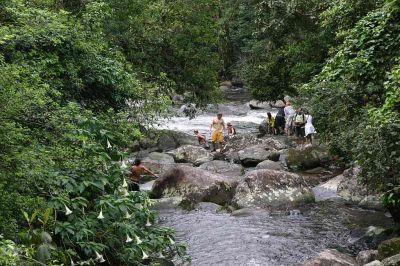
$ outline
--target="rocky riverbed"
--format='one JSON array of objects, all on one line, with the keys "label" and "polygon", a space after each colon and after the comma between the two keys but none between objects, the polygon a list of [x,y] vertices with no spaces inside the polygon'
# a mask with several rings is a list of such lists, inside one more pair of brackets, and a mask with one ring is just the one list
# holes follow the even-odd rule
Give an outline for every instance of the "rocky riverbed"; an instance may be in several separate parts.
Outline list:
[{"label": "rocky riverbed", "polygon": [[[159,179],[142,185],[142,189],[150,189],[156,200],[155,208],[160,212],[160,223],[174,227],[179,240],[188,244],[188,254],[192,257],[192,265],[361,265],[376,258],[371,255],[361,263],[355,260],[358,253],[363,250],[376,249],[380,242],[391,237],[391,231],[387,230],[392,224],[379,201],[379,195],[371,194],[355,181],[359,172],[357,166],[344,171],[327,152],[323,145],[316,145],[307,147],[296,145],[292,138],[281,136],[271,136],[257,137],[257,118],[265,115],[266,110],[247,110],[243,107],[237,111],[232,107],[228,113],[226,121],[244,121],[237,137],[230,140],[220,153],[214,153],[197,145],[196,138],[189,133],[193,127],[192,120],[181,118],[171,119],[171,128],[179,131],[167,129],[156,133],[149,139],[137,144],[141,150],[131,156],[142,157],[145,165],[161,175]],[[206,113],[198,117],[194,126],[201,129],[199,122],[211,121],[212,113]],[[242,101],[234,106],[246,106]],[[230,106],[224,106],[224,111],[228,110]],[[203,130],[210,125],[206,123]]]}]

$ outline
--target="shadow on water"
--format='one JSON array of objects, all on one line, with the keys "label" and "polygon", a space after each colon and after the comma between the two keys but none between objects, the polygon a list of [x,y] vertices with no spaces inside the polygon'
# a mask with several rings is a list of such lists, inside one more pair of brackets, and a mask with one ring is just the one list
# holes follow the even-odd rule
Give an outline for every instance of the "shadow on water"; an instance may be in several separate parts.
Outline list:
[{"label": "shadow on water", "polygon": [[391,220],[385,217],[383,213],[365,210],[332,202],[326,202],[306,206],[298,210],[287,212],[277,212],[272,214],[265,211],[249,211],[244,215],[237,216],[225,213],[217,213],[205,210],[186,211],[175,209],[168,209],[160,210],[160,219],[162,224],[170,226],[176,229],[177,239],[188,244],[188,251],[192,259],[192,265],[198,266],[217,265],[295,265],[315,255],[326,248],[334,248],[353,255],[359,251],[357,247],[353,246],[350,239],[350,232],[355,229],[373,225],[378,226],[391,225]]}]

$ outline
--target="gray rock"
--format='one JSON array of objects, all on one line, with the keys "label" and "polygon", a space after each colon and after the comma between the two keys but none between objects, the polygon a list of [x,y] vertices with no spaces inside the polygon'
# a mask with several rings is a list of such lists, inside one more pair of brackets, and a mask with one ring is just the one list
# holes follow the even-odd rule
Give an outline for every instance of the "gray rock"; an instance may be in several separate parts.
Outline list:
[{"label": "gray rock", "polygon": [[342,253],[334,249],[327,249],[318,254],[319,255],[307,261],[302,264],[304,266],[350,266],[357,265],[356,261],[350,256]]},{"label": "gray rock", "polygon": [[213,156],[212,153],[199,146],[187,145],[185,145],[169,152],[174,158],[176,162],[191,163],[197,165],[213,160]]},{"label": "gray rock", "polygon": [[290,169],[297,170],[305,170],[314,168],[322,165],[330,161],[331,158],[325,148],[318,146],[312,146],[302,149],[288,149],[288,155],[286,159],[287,165]]},{"label": "gray rock", "polygon": [[312,202],[314,199],[312,192],[303,178],[296,174],[283,171],[267,170],[263,169],[261,170],[256,170],[246,173],[244,180],[240,182],[236,189],[236,192],[232,202],[237,206],[241,208],[252,207],[259,207],[268,209],[290,207],[298,206],[308,202]]},{"label": "gray rock", "polygon": [[170,197],[158,199],[155,199],[153,204],[152,209],[158,210],[165,209],[174,209],[178,208],[183,199],[181,196],[173,196],[175,197]]},{"label": "gray rock", "polygon": [[271,156],[271,152],[257,146],[250,146],[252,147],[244,148],[246,149],[238,151],[239,158],[243,165],[248,166],[255,166],[259,163],[266,160]]},{"label": "gray rock", "polygon": [[339,183],[342,181],[343,177],[342,175],[339,175],[322,184],[312,188],[315,197],[315,201],[337,200],[339,200],[340,196],[338,195],[337,190]]},{"label": "gray rock", "polygon": [[371,262],[364,265],[365,266],[383,266],[383,265],[379,260],[375,260]]},{"label": "gray rock", "polygon": [[379,257],[382,258],[386,258],[400,253],[400,237],[395,237],[397,238],[392,238],[384,241],[380,243],[378,247]]},{"label": "gray rock", "polygon": [[183,196],[185,201],[191,204],[195,204],[199,202],[212,202],[220,205],[224,205],[230,203],[237,185],[238,181],[220,174],[215,173],[211,173],[205,170],[193,167],[183,166],[177,166],[164,173],[161,177],[156,180],[152,189],[152,193],[157,197],[166,196]]},{"label": "gray rock", "polygon": [[172,156],[167,154],[157,152],[153,152],[149,154],[148,155],[148,156],[142,159],[142,163],[152,171],[159,174],[165,171],[171,167],[175,164],[175,162]]},{"label": "gray rock", "polygon": [[256,170],[261,169],[278,170],[283,170],[283,166],[278,162],[277,162],[270,160],[266,160],[261,162],[256,166]]},{"label": "gray rock", "polygon": [[239,164],[234,164],[224,161],[214,160],[216,161],[213,161],[207,162],[199,166],[200,169],[203,169],[212,172],[222,174],[228,177],[235,177],[235,178],[244,174],[244,168]]},{"label": "gray rock", "polygon": [[391,257],[387,258],[383,260],[382,261],[383,266],[400,266],[400,254],[396,254],[398,255],[395,255]]},{"label": "gray rock", "polygon": [[200,202],[195,206],[195,210],[198,210],[212,212],[218,212],[222,210],[222,206],[214,203],[208,202]]},{"label": "gray rock", "polygon": [[[369,226],[368,227],[352,230],[348,238],[348,242],[354,246],[360,249],[375,249],[380,242],[379,248],[382,244],[381,242],[387,239],[391,236],[392,231],[381,227]],[[385,256],[387,257],[398,253],[392,253]]]},{"label": "gray rock", "polygon": [[157,146],[159,151],[166,151],[170,150],[175,149],[183,145],[195,145],[198,143],[197,138],[193,135],[191,135],[181,132],[169,130],[163,130],[158,133],[158,135]]},{"label": "gray rock", "polygon": [[270,102],[265,101],[265,102],[260,101],[256,100],[251,100],[248,104],[251,109],[271,109]]},{"label": "gray rock", "polygon": [[373,261],[377,259],[378,257],[378,250],[364,250],[359,252],[356,258],[357,263],[358,263],[361,265],[363,265]]},{"label": "gray rock", "polygon": [[265,149],[274,150],[278,150],[287,149],[289,146],[288,141],[286,137],[284,138],[277,136],[272,136],[262,140],[262,144],[261,144]]},{"label": "gray rock", "polygon": [[341,197],[347,201],[353,204],[357,204],[361,207],[371,209],[384,210],[380,199],[380,195],[370,190],[365,186],[359,183],[359,176],[361,172],[361,168],[359,166],[355,166],[343,172],[343,179],[340,183],[338,187],[338,192]]}]

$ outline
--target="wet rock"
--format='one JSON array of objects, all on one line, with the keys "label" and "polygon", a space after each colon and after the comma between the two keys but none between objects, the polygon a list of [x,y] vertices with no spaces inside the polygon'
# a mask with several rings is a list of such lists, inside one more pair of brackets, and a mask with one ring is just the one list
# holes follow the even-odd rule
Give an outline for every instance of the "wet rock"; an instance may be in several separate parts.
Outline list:
[{"label": "wet rock", "polygon": [[343,179],[340,183],[338,187],[338,192],[341,197],[347,201],[353,204],[357,204],[361,207],[371,209],[384,210],[380,199],[380,195],[377,194],[370,190],[365,186],[359,183],[359,176],[361,172],[361,168],[358,166],[356,166],[351,168],[344,171],[343,175]]},{"label": "wet rock", "polygon": [[241,164],[240,157],[239,158],[238,152],[232,149],[228,151],[227,150],[224,154],[225,156],[225,160],[231,162],[229,163]]},{"label": "wet rock", "polygon": [[244,166],[255,166],[259,163],[268,159],[270,159],[271,155],[271,152],[257,146],[252,146],[239,151],[238,153],[240,161],[241,161]]},{"label": "wet rock", "polygon": [[323,147],[317,146],[312,146],[302,149],[288,149],[288,155],[286,159],[287,165],[290,169],[297,170],[305,170],[314,168],[322,165],[332,160],[327,151]]},{"label": "wet rock", "polygon": [[187,145],[185,145],[169,152],[172,155],[176,162],[191,163],[195,165],[199,165],[209,161],[213,161],[213,156],[210,152],[199,146]]},{"label": "wet rock", "polygon": [[270,102],[265,101],[251,100],[248,104],[251,110],[252,109],[271,109],[271,107]]},{"label": "wet rock", "polygon": [[356,258],[357,263],[358,263],[361,265],[363,265],[373,261],[377,259],[378,257],[378,250],[364,250],[359,252]]},{"label": "wet rock", "polygon": [[320,201],[331,200],[339,200],[341,199],[337,192],[338,185],[339,185],[343,178],[343,176],[339,175],[322,184],[312,188],[315,198],[316,202]]},{"label": "wet rock", "polygon": [[307,261],[302,264],[304,266],[350,266],[357,265],[356,261],[350,256],[342,253],[334,249],[327,249],[318,254],[318,256],[311,259]]},{"label": "wet rock", "polygon": [[165,209],[174,209],[179,208],[179,206],[181,203],[183,199],[181,196],[173,196],[175,197],[170,197],[157,199],[153,200],[154,202],[152,209],[158,210]]},{"label": "wet rock", "polygon": [[207,211],[212,212],[218,212],[222,210],[222,206],[211,202],[200,202],[195,206],[195,210]]},{"label": "wet rock", "polygon": [[167,154],[156,152],[152,152],[146,157],[142,159],[142,163],[152,171],[156,173],[161,173],[165,171],[169,168],[173,166],[175,162],[173,157]]},{"label": "wet rock", "polygon": [[260,137],[264,136],[269,133],[268,131],[269,127],[268,124],[268,120],[266,119],[264,119],[260,124],[258,127],[259,133],[258,137]]},{"label": "wet rock", "polygon": [[283,170],[283,166],[278,162],[270,160],[266,160],[261,162],[256,166],[256,170],[262,169],[277,170]]},{"label": "wet rock", "polygon": [[371,262],[364,265],[365,266],[383,266],[383,265],[379,260],[375,260]]},{"label": "wet rock", "polygon": [[354,230],[351,231],[349,236],[348,238],[348,242],[354,246],[359,248],[360,249],[375,249],[378,245],[378,244],[387,239],[391,236],[392,232],[393,231],[380,227],[371,226],[367,227]]},{"label": "wet rock", "polygon": [[383,260],[382,261],[382,265],[385,266],[400,266],[400,254],[399,254],[392,256]]},{"label": "wet rock", "polygon": [[308,202],[312,202],[314,199],[312,192],[302,177],[296,174],[283,171],[267,170],[264,169],[260,170],[256,170],[246,173],[244,180],[240,182],[236,189],[235,195],[233,199],[233,203],[240,208],[253,207],[258,207],[270,209],[275,208],[292,207],[301,205]]},{"label": "wet rock", "polygon": [[400,253],[400,238],[393,238],[382,242],[382,243],[379,244],[378,248],[379,256],[381,259],[393,256]]},{"label": "wet rock", "polygon": [[234,164],[224,161],[215,160],[213,161],[207,162],[199,166],[200,169],[203,169],[212,172],[222,174],[228,177],[235,177],[235,178],[244,174],[244,168],[239,164]]},{"label": "wet rock", "polygon": [[166,196],[183,196],[185,201],[190,204],[194,204],[200,202],[211,202],[222,205],[230,203],[237,185],[238,181],[220,174],[215,173],[211,173],[205,170],[193,167],[183,166],[178,166],[173,168],[172,168],[155,181],[152,191],[153,195],[157,197]]},{"label": "wet rock", "polygon": [[242,208],[244,209],[235,210],[230,214],[233,216],[237,217],[241,217],[256,216],[267,215],[270,213],[265,210],[266,209],[256,208]]}]

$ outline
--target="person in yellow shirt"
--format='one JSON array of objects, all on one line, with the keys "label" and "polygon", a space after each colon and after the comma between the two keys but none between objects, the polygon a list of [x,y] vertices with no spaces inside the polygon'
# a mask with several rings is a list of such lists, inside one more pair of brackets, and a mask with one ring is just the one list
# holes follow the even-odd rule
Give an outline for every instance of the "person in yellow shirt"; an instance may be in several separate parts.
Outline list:
[{"label": "person in yellow shirt", "polygon": [[217,115],[218,116],[213,118],[212,123],[210,126],[210,131],[212,131],[211,136],[211,138],[213,149],[212,151],[216,151],[216,143],[219,142],[220,144],[220,149],[221,149],[224,143],[224,137],[223,132],[225,129],[225,123],[223,119],[222,118],[222,113],[218,113]]}]

